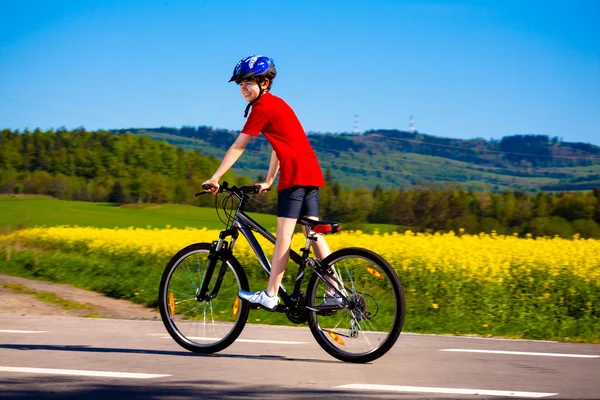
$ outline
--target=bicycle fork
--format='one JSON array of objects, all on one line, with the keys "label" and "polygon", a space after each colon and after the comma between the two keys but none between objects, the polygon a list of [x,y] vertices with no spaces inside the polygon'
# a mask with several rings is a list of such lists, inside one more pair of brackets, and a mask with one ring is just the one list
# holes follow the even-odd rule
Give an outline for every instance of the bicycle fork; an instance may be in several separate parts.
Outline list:
[{"label": "bicycle fork", "polygon": [[[227,269],[227,255],[231,254],[234,243],[238,236],[238,230],[227,230],[221,232],[217,241],[213,241],[210,252],[208,257],[209,261],[202,284],[201,288],[197,290],[196,297],[196,301],[209,301],[217,297],[220,288]],[[219,258],[222,258],[222,262],[212,291],[208,293],[211,280],[218,262]],[[224,240],[228,236],[232,236],[231,244]]]}]

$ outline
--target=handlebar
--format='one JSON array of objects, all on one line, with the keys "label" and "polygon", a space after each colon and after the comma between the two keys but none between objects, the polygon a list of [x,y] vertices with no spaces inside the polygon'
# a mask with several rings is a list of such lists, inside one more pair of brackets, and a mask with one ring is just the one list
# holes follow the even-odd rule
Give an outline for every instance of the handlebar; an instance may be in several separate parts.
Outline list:
[{"label": "handlebar", "polygon": [[[243,186],[239,187],[235,186],[229,187],[228,182],[224,181],[219,187],[217,193],[227,192],[241,197],[248,194],[258,194],[260,187],[256,185]],[[215,187],[207,184],[203,184],[201,189],[208,190]],[[204,192],[196,193],[195,196],[203,195],[210,193],[206,191]],[[267,191],[271,191],[271,188],[268,188]]]}]

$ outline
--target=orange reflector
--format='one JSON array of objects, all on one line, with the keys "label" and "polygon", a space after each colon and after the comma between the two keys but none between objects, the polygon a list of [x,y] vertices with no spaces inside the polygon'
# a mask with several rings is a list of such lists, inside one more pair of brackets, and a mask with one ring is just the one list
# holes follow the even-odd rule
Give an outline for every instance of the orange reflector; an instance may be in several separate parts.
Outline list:
[{"label": "orange reflector", "polygon": [[328,331],[328,333],[333,340],[342,345],[345,345],[344,341],[336,334],[330,331]]},{"label": "orange reflector", "polygon": [[175,313],[175,305],[174,296],[172,292],[169,292],[169,305],[171,314],[174,315]]},{"label": "orange reflector", "polygon": [[235,302],[234,302],[232,315],[233,319],[235,319],[239,310],[239,304],[240,300],[239,297],[236,296]]},{"label": "orange reflector", "polygon": [[374,268],[367,267],[366,270],[371,274],[376,277],[380,279],[383,279],[383,275],[378,271],[373,269]]}]

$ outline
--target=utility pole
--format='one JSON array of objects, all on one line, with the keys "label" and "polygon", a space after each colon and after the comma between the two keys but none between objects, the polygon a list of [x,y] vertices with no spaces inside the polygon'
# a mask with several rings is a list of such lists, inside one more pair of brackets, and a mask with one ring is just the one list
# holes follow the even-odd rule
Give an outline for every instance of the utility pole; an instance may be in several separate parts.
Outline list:
[{"label": "utility pole", "polygon": [[355,113],[354,118],[353,133],[355,134],[359,134],[359,115]]}]

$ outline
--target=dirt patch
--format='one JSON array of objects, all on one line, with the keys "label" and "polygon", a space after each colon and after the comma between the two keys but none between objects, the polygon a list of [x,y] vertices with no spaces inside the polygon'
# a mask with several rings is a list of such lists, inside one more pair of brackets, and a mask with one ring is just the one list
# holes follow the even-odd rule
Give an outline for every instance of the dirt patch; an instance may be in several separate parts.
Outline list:
[{"label": "dirt patch", "polygon": [[[148,308],[125,300],[113,299],[98,293],[77,288],[67,285],[34,280],[0,274],[0,311],[0,315],[23,316],[50,315],[111,318],[118,319],[134,319],[153,320],[160,319],[160,315],[157,310]],[[1,286],[2,284],[15,285],[22,285],[32,291],[39,292],[52,293],[63,299],[87,306],[83,309],[65,308],[59,305],[43,301],[33,295],[21,293],[16,293],[12,290]]]}]

